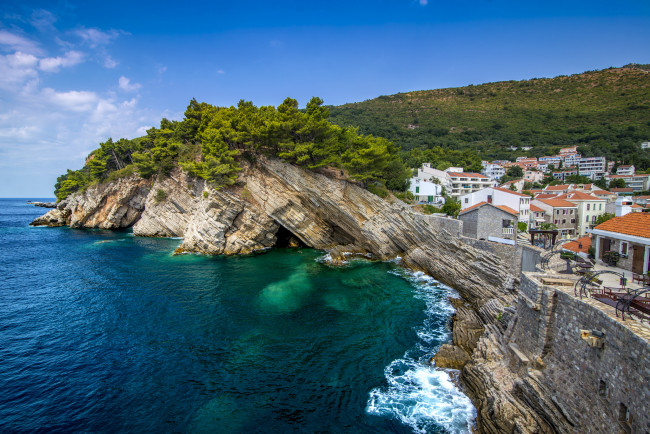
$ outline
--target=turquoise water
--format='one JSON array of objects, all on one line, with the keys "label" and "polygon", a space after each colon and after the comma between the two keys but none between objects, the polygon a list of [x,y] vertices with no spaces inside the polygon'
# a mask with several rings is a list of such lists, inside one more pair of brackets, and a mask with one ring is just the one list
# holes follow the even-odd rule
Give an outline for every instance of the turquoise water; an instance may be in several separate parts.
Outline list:
[{"label": "turquoise water", "polygon": [[66,228],[30,228],[27,223],[47,210],[26,204],[24,200],[0,199],[0,431],[173,432],[465,432],[476,414],[468,399],[452,384],[447,373],[421,363],[442,343],[449,340],[448,320],[452,312],[447,297],[451,292],[424,275],[404,271],[395,264],[354,261],[343,267],[329,266],[324,252],[308,249],[277,249],[258,255],[243,257],[172,256],[180,240],[139,238],[126,231],[77,230]]}]

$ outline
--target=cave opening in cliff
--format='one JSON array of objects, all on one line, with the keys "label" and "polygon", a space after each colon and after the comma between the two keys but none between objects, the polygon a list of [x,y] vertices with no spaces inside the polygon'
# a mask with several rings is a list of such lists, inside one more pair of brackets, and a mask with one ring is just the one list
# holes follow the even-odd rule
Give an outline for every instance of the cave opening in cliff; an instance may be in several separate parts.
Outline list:
[{"label": "cave opening in cliff", "polygon": [[278,230],[275,235],[276,235],[276,241],[273,247],[282,247],[280,248],[289,247],[308,247],[303,241],[286,228],[284,226],[280,225]]}]

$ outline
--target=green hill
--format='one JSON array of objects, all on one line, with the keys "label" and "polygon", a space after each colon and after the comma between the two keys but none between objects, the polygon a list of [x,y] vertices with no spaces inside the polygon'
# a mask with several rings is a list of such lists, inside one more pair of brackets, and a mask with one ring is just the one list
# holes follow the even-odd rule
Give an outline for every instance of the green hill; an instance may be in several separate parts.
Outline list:
[{"label": "green hill", "polygon": [[[408,92],[330,108],[330,121],[343,126],[359,126],[359,133],[385,137],[405,150],[428,149],[440,146],[444,149],[477,151],[482,159],[502,159],[525,155],[538,157],[553,154],[561,147],[577,145],[584,155],[602,155],[611,160],[621,160],[645,169],[650,167],[650,154],[640,149],[641,142],[650,140],[650,65],[631,64],[620,68],[614,68],[546,79],[499,82],[455,88]],[[532,147],[528,150],[509,151],[510,147]]]}]

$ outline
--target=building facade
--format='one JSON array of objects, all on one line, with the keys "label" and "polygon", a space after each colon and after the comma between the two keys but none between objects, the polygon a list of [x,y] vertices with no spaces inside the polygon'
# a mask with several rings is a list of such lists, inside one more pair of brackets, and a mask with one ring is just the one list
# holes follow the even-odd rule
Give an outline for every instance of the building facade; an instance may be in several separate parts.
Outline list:
[{"label": "building facade", "polygon": [[613,218],[588,231],[596,240],[591,242],[595,247],[595,252],[598,258],[602,260],[607,252],[616,252],[621,256],[616,266],[640,274],[647,274],[650,269],[650,213],[630,213],[623,216]]}]

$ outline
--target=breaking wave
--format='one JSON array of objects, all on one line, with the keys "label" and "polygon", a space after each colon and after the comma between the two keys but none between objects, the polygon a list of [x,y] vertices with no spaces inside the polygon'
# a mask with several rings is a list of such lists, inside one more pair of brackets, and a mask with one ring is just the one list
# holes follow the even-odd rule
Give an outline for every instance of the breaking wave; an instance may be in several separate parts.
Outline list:
[{"label": "breaking wave", "polygon": [[401,358],[393,361],[384,369],[387,386],[371,389],[366,411],[370,414],[394,418],[409,426],[416,432],[420,433],[443,430],[456,433],[471,432],[476,416],[476,410],[468,397],[460,390],[450,376],[457,377],[459,371],[439,369],[429,363],[429,359],[441,345],[451,339],[448,320],[454,310],[447,297],[459,297],[452,289],[443,285],[424,273],[401,270],[394,272],[412,283],[416,289],[416,297],[423,299],[426,304],[426,320],[416,331],[420,341]]}]

